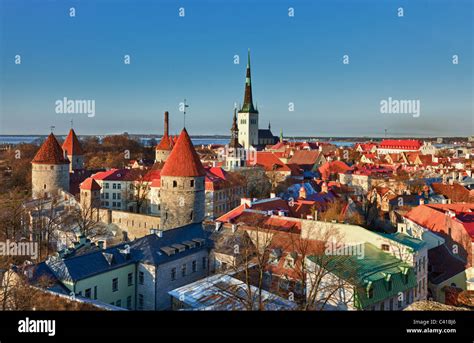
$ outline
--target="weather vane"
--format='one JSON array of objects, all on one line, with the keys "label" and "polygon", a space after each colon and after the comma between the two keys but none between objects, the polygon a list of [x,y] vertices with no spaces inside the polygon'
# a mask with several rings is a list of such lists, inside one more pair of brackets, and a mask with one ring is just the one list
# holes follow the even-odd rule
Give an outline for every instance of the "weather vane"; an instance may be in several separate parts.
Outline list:
[{"label": "weather vane", "polygon": [[186,108],[187,108],[190,106],[186,104],[186,99],[184,99],[183,106],[183,119],[184,123],[183,126],[185,129],[186,121]]}]

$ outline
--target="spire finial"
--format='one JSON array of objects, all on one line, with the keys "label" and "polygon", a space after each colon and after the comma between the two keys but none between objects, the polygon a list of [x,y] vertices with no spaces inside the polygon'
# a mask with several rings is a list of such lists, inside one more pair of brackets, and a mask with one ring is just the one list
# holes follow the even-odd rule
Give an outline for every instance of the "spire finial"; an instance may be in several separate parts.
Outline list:
[{"label": "spire finial", "polygon": [[70,123],[71,125],[71,129],[73,129],[73,118],[71,118]]},{"label": "spire finial", "polygon": [[55,128],[55,126],[50,126],[50,130],[52,134]]},{"label": "spire finial", "polygon": [[270,120],[268,124],[268,129],[271,130],[271,125]]}]

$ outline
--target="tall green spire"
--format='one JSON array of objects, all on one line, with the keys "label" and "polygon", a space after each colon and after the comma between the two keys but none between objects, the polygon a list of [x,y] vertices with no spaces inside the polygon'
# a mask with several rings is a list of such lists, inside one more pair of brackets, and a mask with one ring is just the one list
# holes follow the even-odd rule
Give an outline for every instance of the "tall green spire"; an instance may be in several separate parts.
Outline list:
[{"label": "tall green spire", "polygon": [[281,127],[280,132],[280,142],[283,142],[283,130]]},{"label": "tall green spire", "polygon": [[253,104],[252,91],[251,79],[250,58],[250,48],[248,51],[248,57],[246,73],[245,91],[244,98],[244,103],[241,109],[241,112],[258,113]]}]

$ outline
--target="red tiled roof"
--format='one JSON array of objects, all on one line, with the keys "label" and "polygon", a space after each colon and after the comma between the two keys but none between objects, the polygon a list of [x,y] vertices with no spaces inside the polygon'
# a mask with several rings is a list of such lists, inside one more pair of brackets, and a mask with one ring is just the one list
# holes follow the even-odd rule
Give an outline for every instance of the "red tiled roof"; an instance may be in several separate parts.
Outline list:
[{"label": "red tiled roof", "polygon": [[276,156],[271,152],[257,152],[256,164],[261,166],[267,171],[287,172],[291,172],[291,168],[286,165]]},{"label": "red tiled roof", "polygon": [[69,133],[62,146],[62,148],[67,154],[68,155],[83,155],[83,151],[79,141],[73,129],[70,129]]},{"label": "red tiled roof", "polygon": [[197,153],[185,128],[184,127],[176,143],[166,161],[161,173],[162,176],[191,177],[196,176],[205,176],[206,173]]},{"label": "red tiled roof", "polygon": [[321,153],[317,150],[297,150],[288,162],[300,165],[311,165],[311,166],[315,164],[320,154]]},{"label": "red tiled roof", "polygon": [[145,171],[138,169],[112,169],[110,170],[97,173],[91,176],[95,180],[112,181],[135,181],[141,178]]},{"label": "red tiled roof", "polygon": [[447,198],[452,200],[454,202],[474,202],[474,196],[472,196],[469,190],[465,187],[457,183],[451,184],[453,185],[438,183],[434,183],[430,186],[433,188],[434,192],[442,195]]},{"label": "red tiled roof", "polygon": [[321,174],[322,179],[326,179],[329,178],[330,174],[333,173],[343,173],[351,169],[348,165],[341,161],[336,160],[336,161],[327,162],[320,167],[318,169]]},{"label": "red tiled roof", "polygon": [[150,187],[154,188],[152,187],[161,187],[161,179],[155,179],[151,182]]},{"label": "red tiled roof", "polygon": [[447,211],[451,211],[454,212],[454,217],[449,222],[450,226],[459,228],[462,227],[465,232],[470,236],[472,241],[474,241],[474,204],[431,204],[427,205],[421,205],[416,207],[407,213],[405,217],[422,226],[427,228],[432,231],[437,232],[442,232],[447,234]]},{"label": "red tiled roof", "polygon": [[91,177],[89,177],[80,184],[80,189],[85,190],[92,190],[90,191],[100,190],[101,188],[101,186]]},{"label": "red tiled roof", "polygon": [[216,219],[216,221],[223,222],[229,222],[233,219],[241,215],[244,211],[244,210],[250,208],[245,204],[241,204],[241,205],[235,208]]},{"label": "red tiled roof", "polygon": [[166,150],[171,151],[173,147],[174,143],[174,141],[172,137],[171,137],[167,134],[165,134],[161,139],[161,140],[157,146],[156,145],[156,150]]},{"label": "red tiled roof", "polygon": [[150,170],[144,175],[143,180],[144,181],[153,181],[161,178],[161,170]]},{"label": "red tiled roof", "polygon": [[416,150],[420,149],[421,145],[420,141],[416,140],[395,140],[385,139],[387,140],[383,140],[379,146],[379,148],[384,149],[405,149]]},{"label": "red tiled roof", "polygon": [[32,163],[39,164],[68,164],[69,160],[64,155],[63,150],[59,144],[53,133],[51,133],[42,145],[32,161]]}]

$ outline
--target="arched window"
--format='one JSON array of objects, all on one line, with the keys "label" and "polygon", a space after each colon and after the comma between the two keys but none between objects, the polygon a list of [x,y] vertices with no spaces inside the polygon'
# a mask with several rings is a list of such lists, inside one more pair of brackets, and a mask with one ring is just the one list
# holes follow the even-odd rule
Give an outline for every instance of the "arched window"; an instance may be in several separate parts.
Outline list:
[{"label": "arched window", "polygon": [[176,188],[177,186],[177,181],[173,181],[173,188]]},{"label": "arched window", "polygon": [[190,218],[189,218],[192,222],[193,218],[193,211],[191,211],[190,214]]}]

